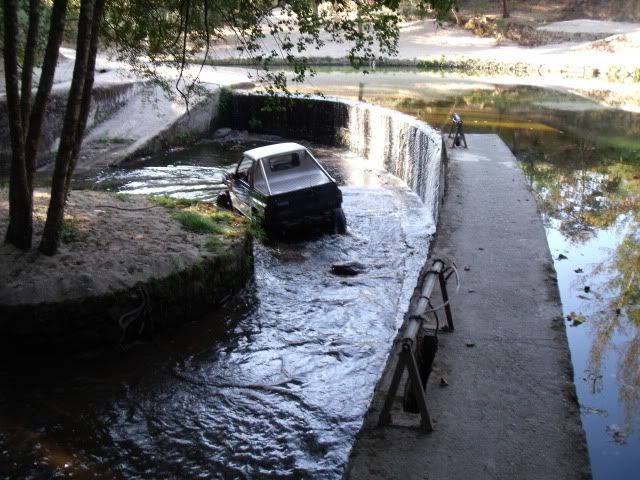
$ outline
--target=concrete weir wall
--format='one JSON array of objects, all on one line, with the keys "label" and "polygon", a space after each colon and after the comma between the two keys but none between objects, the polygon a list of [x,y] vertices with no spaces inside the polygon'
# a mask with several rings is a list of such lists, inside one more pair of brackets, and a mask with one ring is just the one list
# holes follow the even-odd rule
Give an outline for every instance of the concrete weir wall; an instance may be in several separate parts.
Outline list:
[{"label": "concrete weir wall", "polygon": [[422,200],[431,213],[436,224],[445,184],[446,148],[440,132],[423,122],[402,113],[365,103],[340,99],[309,97],[275,97],[255,93],[235,92],[227,106],[229,112],[222,112],[222,116],[229,116],[228,120],[233,128],[308,140],[327,144],[343,146],[371,161],[372,167],[381,168],[403,179]]}]

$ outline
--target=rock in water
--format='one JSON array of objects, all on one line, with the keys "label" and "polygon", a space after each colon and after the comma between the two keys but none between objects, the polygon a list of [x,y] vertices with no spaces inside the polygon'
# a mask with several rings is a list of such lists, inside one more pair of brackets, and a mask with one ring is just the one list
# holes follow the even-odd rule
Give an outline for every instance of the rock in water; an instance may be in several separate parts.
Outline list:
[{"label": "rock in water", "polygon": [[354,261],[355,262],[348,262],[337,264],[333,264],[330,269],[330,272],[335,275],[344,276],[353,276],[357,275],[366,271],[366,267],[362,264]]}]

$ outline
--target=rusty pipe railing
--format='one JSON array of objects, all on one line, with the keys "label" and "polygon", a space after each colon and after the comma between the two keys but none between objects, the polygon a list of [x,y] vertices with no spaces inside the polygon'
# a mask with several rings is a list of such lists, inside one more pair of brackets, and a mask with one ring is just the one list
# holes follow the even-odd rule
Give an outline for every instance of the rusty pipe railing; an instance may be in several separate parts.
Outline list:
[{"label": "rusty pipe railing", "polygon": [[[401,337],[401,346],[398,355],[398,361],[385,400],[384,405],[379,417],[379,426],[391,424],[391,416],[390,412],[401,380],[406,367],[407,369],[416,403],[421,416],[421,430],[428,432],[434,431],[426,402],[425,389],[420,374],[415,351],[418,336],[424,322],[426,314],[438,311],[441,307],[445,309],[447,321],[447,331],[453,332],[454,328],[449,296],[447,290],[448,271],[455,273],[457,285],[459,288],[459,280],[455,264],[448,268],[442,260],[435,260],[424,278],[420,291],[420,296],[414,309],[414,313],[409,317]],[[443,303],[434,309],[431,303],[431,296],[437,280],[439,281]]]}]

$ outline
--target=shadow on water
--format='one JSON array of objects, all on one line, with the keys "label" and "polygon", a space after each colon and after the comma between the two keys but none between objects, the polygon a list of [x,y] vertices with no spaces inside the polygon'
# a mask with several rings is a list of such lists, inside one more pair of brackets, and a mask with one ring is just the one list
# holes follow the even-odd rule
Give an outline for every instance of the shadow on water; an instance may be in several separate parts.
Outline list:
[{"label": "shadow on water", "polygon": [[[152,433],[147,428],[163,429],[159,423],[166,421],[160,411],[181,410],[181,393],[191,382],[181,379],[179,372],[224,354],[224,349],[232,349],[251,336],[251,327],[246,325],[246,320],[257,307],[255,285],[251,285],[221,308],[197,322],[187,324],[179,329],[161,332],[152,343],[139,343],[131,348],[97,356],[85,354],[74,357],[53,358],[36,353],[26,356],[3,358],[0,374],[3,387],[0,394],[0,460],[2,478],[150,478],[151,472],[162,472],[161,466],[172,453],[157,452],[158,458],[141,455],[141,448],[136,444],[143,435]],[[139,395],[142,391],[149,393],[145,399]],[[159,415],[153,418],[156,408]]]}]

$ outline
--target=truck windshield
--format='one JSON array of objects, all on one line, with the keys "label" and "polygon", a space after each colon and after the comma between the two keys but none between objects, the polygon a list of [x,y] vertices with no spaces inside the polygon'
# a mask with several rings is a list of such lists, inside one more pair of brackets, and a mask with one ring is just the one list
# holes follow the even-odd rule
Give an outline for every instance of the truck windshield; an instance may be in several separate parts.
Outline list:
[{"label": "truck windshield", "polygon": [[269,168],[271,172],[276,172],[290,169],[301,166],[300,157],[299,153],[295,152],[293,153],[271,158],[268,160]]},{"label": "truck windshield", "polygon": [[331,179],[310,154],[305,150],[284,153],[263,159],[262,163],[266,177],[266,182],[270,194],[277,194],[315,186],[331,182]]}]

